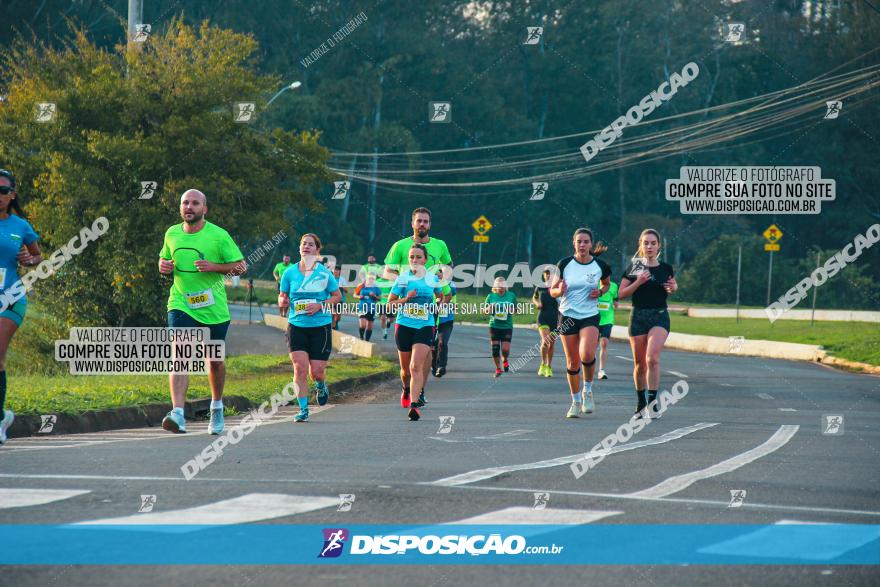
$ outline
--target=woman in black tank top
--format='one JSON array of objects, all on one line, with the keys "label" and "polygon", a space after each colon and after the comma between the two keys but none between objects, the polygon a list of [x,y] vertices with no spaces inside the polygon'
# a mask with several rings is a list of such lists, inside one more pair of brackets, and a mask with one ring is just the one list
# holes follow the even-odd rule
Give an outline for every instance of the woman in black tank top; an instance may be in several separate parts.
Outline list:
[{"label": "woman in black tank top", "polygon": [[677,289],[672,266],[658,260],[661,248],[661,238],[657,231],[649,228],[642,231],[636,256],[622,275],[618,295],[620,299],[632,296],[633,307],[630,319],[629,333],[634,362],[633,376],[637,395],[637,417],[644,417],[646,407],[651,418],[660,416],[656,399],[660,382],[660,355],[670,331],[670,324],[666,301],[668,295]]}]

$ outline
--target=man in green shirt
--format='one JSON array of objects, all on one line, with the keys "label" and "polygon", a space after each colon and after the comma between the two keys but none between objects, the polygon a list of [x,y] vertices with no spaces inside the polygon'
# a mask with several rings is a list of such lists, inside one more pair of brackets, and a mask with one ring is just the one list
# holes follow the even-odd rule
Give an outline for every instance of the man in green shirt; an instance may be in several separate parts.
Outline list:
[{"label": "man in green shirt", "polygon": [[[430,210],[422,206],[413,210],[411,217],[411,224],[413,231],[413,235],[395,242],[390,249],[384,260],[385,267],[383,277],[392,282],[402,273],[406,272],[409,267],[409,251],[414,243],[422,244],[426,249],[428,254],[424,269],[429,273],[436,273],[439,265],[452,265],[452,259],[447,246],[443,240],[429,236],[432,218]],[[422,387],[422,401],[424,401],[424,385],[431,370],[432,356],[430,352],[426,358],[424,369],[424,379]],[[382,289],[382,285],[377,281],[378,286]]]},{"label": "man in green shirt", "polygon": [[604,370],[608,344],[614,322],[614,309],[618,307],[618,284],[611,281],[608,291],[597,299],[597,305],[599,312],[599,323],[600,349],[598,379],[604,379],[608,378]]},{"label": "man in green shirt", "polygon": [[[282,258],[282,262],[280,262],[273,268],[273,276],[280,291],[280,280],[286,270],[292,265],[291,260],[291,256],[288,254],[284,254]],[[285,298],[284,301],[288,303],[288,305],[282,305],[282,299],[279,295],[279,315],[287,318],[287,315],[289,308],[289,298]]]},{"label": "man in green shirt", "polygon": [[[174,276],[168,300],[168,327],[173,328],[208,327],[211,340],[224,340],[230,323],[230,318],[223,276],[244,274],[247,268],[243,255],[227,231],[204,219],[208,210],[205,194],[191,188],[181,196],[180,209],[183,223],[172,226],[165,233],[163,246],[159,254],[158,270],[161,274]],[[184,407],[189,378],[187,373],[170,373],[169,378],[172,408],[162,423],[164,429],[174,432],[185,432]],[[208,378],[212,394],[209,429],[211,434],[218,434],[224,430],[222,396],[225,379],[225,365],[223,361],[209,361]]]}]

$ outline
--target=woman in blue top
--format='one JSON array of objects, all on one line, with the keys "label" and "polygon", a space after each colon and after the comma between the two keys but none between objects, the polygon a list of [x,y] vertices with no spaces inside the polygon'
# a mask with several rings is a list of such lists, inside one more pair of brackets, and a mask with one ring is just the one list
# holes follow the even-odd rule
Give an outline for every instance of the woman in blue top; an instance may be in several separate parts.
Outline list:
[{"label": "woman in blue top", "polygon": [[27,307],[27,300],[17,272],[18,264],[26,266],[35,266],[42,262],[37,235],[29,223],[23,218],[24,214],[17,200],[16,183],[14,176],[10,172],[0,169],[0,444],[6,443],[7,431],[14,421],[13,411],[5,409],[5,401],[7,381],[5,367],[6,354],[11,340],[24,318]]},{"label": "woman in blue top", "polygon": [[357,310],[359,318],[359,335],[362,340],[370,341],[375,314],[376,303],[381,297],[381,290],[375,285],[376,281],[376,276],[368,272],[363,286],[356,290],[356,295],[358,299]]},{"label": "woman in blue top", "polygon": [[[398,349],[402,383],[401,406],[409,409],[408,416],[413,421],[420,419],[419,408],[425,405],[423,390],[425,378],[425,368],[434,338],[435,320],[435,299],[442,295],[441,289],[432,287],[426,283],[425,263],[428,255],[425,246],[421,244],[413,244],[408,253],[409,269],[398,276],[393,285],[388,298],[388,306],[393,309],[399,307],[395,329],[395,341]],[[411,397],[417,393],[419,399],[411,402]]]},{"label": "woman in blue top", "polygon": [[307,232],[300,238],[300,261],[286,270],[281,279],[279,295],[289,300],[287,340],[291,360],[293,364],[295,385],[300,411],[294,418],[294,422],[307,422],[309,418],[307,377],[309,373],[315,382],[317,404],[325,405],[330,394],[325,382],[325,369],[332,347],[331,315],[330,306],[340,303],[341,295],[336,278],[327,267],[319,262],[321,243],[317,235]]}]

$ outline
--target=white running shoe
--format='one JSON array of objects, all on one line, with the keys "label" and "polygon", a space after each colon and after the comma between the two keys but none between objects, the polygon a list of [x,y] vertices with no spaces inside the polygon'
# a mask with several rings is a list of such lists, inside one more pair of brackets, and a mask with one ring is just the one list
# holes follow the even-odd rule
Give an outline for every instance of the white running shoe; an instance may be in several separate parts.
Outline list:
[{"label": "white running shoe", "polygon": [[566,418],[579,418],[578,412],[580,411],[580,404],[573,401],[566,415]]},{"label": "white running shoe", "polygon": [[583,391],[582,394],[581,412],[588,414],[593,412],[594,410],[593,394],[592,391]]},{"label": "white running shoe", "polygon": [[600,369],[598,373],[598,379],[603,380],[608,379],[607,375],[606,375],[605,371]]},{"label": "white running shoe", "polygon": [[8,409],[4,411],[2,420],[0,420],[0,444],[5,444],[7,440],[7,431],[11,426],[14,420],[14,415],[13,411]]}]

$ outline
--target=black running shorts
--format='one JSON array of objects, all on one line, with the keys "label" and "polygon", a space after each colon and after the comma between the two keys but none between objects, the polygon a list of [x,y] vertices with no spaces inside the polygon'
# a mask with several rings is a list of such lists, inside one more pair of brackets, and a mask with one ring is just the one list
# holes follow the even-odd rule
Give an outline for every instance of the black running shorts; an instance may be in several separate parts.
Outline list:
[{"label": "black running shorts", "polygon": [[642,308],[638,309],[634,308],[631,313],[630,317],[629,332],[630,337],[645,335],[649,333],[652,328],[657,327],[663,328],[670,333],[670,320],[667,308]]}]

